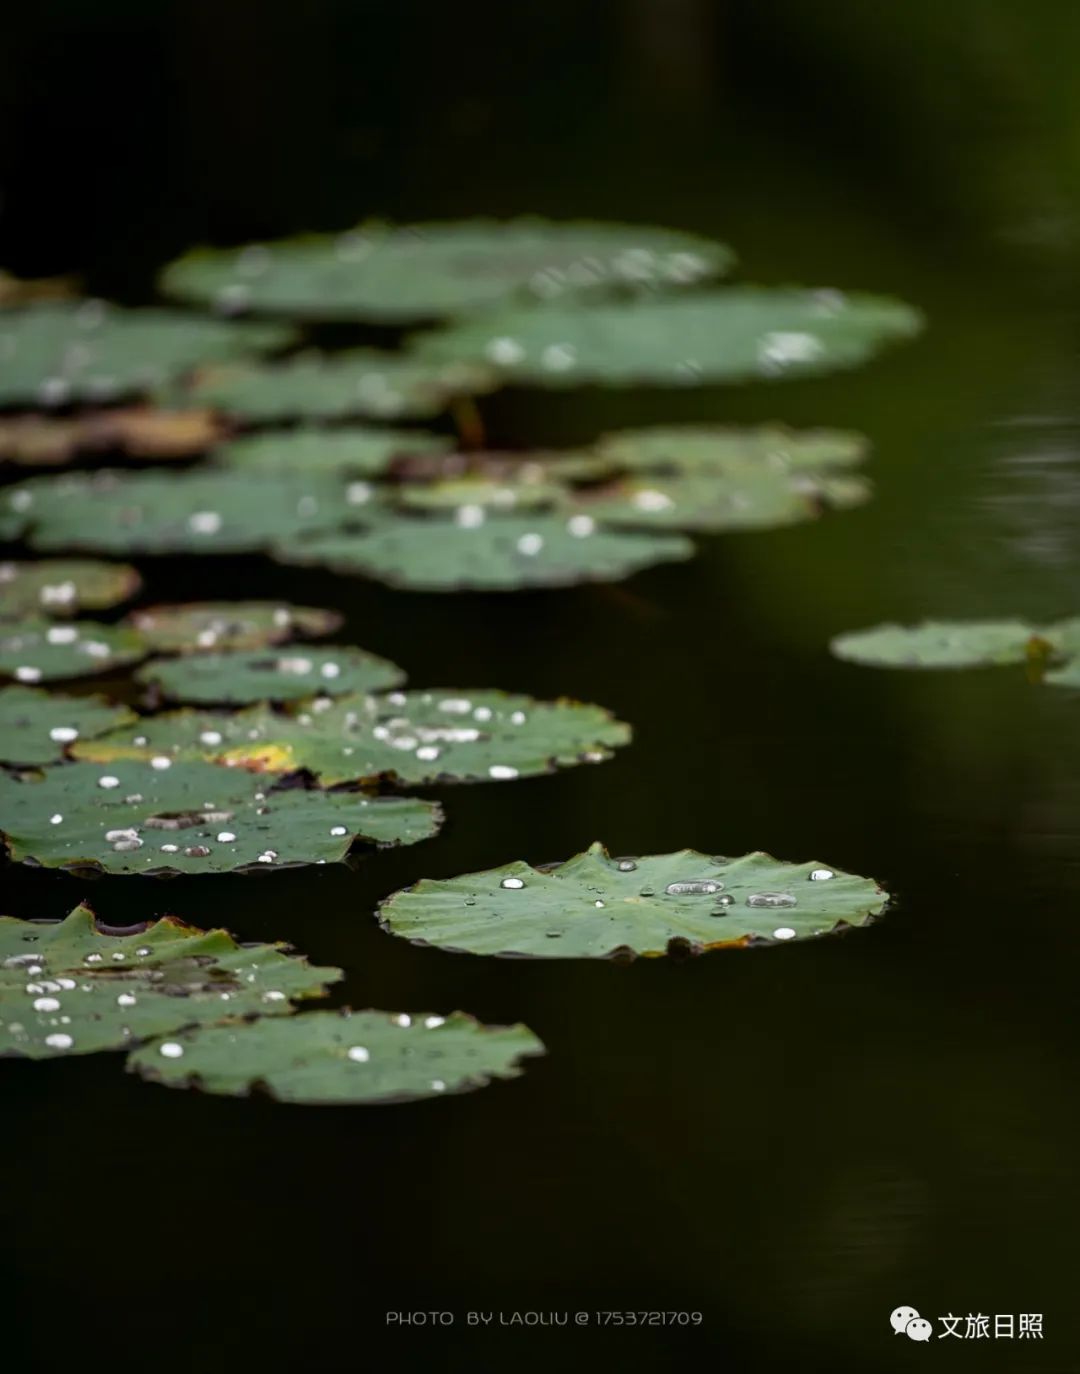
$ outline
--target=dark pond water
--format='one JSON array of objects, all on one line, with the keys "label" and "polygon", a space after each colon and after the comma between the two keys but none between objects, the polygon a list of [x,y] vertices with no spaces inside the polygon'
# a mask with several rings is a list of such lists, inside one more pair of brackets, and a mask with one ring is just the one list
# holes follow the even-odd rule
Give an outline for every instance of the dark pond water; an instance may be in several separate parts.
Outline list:
[{"label": "dark pond water", "polygon": [[[636,726],[635,744],[605,766],[507,786],[445,789],[450,821],[438,841],[337,869],[164,884],[3,871],[6,911],[56,918],[85,896],[114,924],[167,912],[256,939],[288,938],[319,962],[344,964],[351,1005],[468,1010],[489,1021],[526,1020],[551,1050],[520,1079],[470,1096],[381,1110],[305,1110],[159,1090],[124,1076],[112,1060],[2,1065],[3,1367],[51,1368],[64,1346],[181,1369],[361,1368],[383,1347],[394,1367],[538,1368],[603,1359],[633,1370],[679,1367],[891,1371],[934,1362],[951,1369],[1076,1371],[1080,1041],[1076,992],[1080,913],[1080,698],[1031,688],[1009,671],[921,676],[859,670],[828,657],[831,634],[894,617],[1080,613],[1080,103],[1072,75],[1080,23],[1071,6],[1003,0],[873,6],[859,0],[516,5],[175,0],[155,5],[69,1],[6,15],[0,81],[6,149],[1,262],[23,272],[84,268],[95,291],[146,300],[152,266],[194,240],[238,240],[383,213],[399,217],[530,211],[664,221],[730,238],[750,279],[887,290],[922,305],[932,325],[922,341],[859,372],[805,383],[681,392],[502,394],[482,406],[492,441],[514,445],[585,440],[607,427],[682,419],[842,424],[872,435],[877,499],[864,509],[784,532],[702,541],[700,558],[614,587],[503,597],[410,595],[252,560],[148,564],[151,598],[286,596],[346,613],[343,636],[406,665],[415,684],[565,693],[604,703]],[[887,921],[833,942],[634,966],[489,961],[416,949],[381,934],[370,915],[378,898],[418,877],[569,856],[596,838],[621,854],[683,847],[820,859],[879,878],[899,896]],[[467,1311],[698,1310],[695,1332],[469,1329]],[[927,1315],[1044,1313],[1043,1341],[969,1340],[918,1348],[889,1330],[889,1311],[907,1303]],[[451,1311],[453,1329],[385,1332],[386,1311]]]}]

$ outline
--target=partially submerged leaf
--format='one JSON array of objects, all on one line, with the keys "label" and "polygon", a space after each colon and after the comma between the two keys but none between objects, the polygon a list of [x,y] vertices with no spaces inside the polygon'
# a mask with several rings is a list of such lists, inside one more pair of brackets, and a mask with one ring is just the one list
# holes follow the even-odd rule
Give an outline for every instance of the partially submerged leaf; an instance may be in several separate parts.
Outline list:
[{"label": "partially submerged leaf", "polygon": [[[128,472],[104,470],[90,474],[74,473],[30,479],[4,492],[9,509],[17,510],[31,525],[27,539],[36,549],[81,550],[134,554],[249,552],[259,550],[279,539],[292,540],[303,531],[336,527],[348,519],[354,494],[345,484],[323,475],[267,474],[254,483],[244,472],[195,469],[187,472]],[[361,506],[371,500],[371,491],[364,483],[364,491],[355,494]]]},{"label": "partially submerged leaf", "polygon": [[317,696],[325,697],[387,689],[401,683],[406,675],[395,664],[353,646],[334,646],[323,649],[291,646],[277,651],[264,648],[243,653],[194,654],[170,661],[154,661],[144,666],[135,676],[140,682],[156,687],[167,699],[203,703],[247,703],[263,701],[288,701]]},{"label": "partially submerged leaf", "polygon": [[0,562],[0,618],[5,619],[36,615],[67,616],[84,610],[109,608],[133,597],[141,587],[141,576],[131,565],[85,559]]},{"label": "partially submerged leaf", "polygon": [[296,429],[254,434],[235,439],[219,448],[214,455],[216,463],[247,473],[328,473],[347,476],[373,476],[385,473],[396,459],[441,454],[452,447],[452,439],[424,431],[371,426],[334,428],[305,426]]},{"label": "partially submerged leaf", "polygon": [[129,310],[94,300],[35,303],[0,313],[0,405],[31,404],[54,406],[75,402],[103,402],[131,394],[154,391],[200,364],[275,349],[289,342],[293,331],[281,325],[226,322],[180,311],[160,309]]},{"label": "partially submerged leaf", "polygon": [[224,250],[201,249],[189,253],[163,270],[162,285],[170,294],[233,311],[248,309],[309,318],[408,322],[469,311],[515,298],[540,299],[597,289],[667,287],[693,283],[725,271],[734,257],[728,246],[685,232],[648,226],[521,219],[502,222],[482,220],[401,225],[368,224],[340,235],[310,235],[277,243]]},{"label": "partially submerged leaf", "polygon": [[13,859],[42,866],[131,874],[212,873],[342,861],[357,838],[381,845],[414,843],[435,834],[442,820],[438,806],[412,798],[381,798],[358,793],[296,788],[271,792],[268,781],[241,769],[227,769],[200,762],[173,763],[170,757],[158,755],[147,761],[126,758],[104,766],[85,762],[47,770],[38,781],[0,774],[0,825]]},{"label": "partially submerged leaf", "polygon": [[831,641],[832,652],[839,658],[870,666],[913,668],[960,668],[1022,663],[1034,652],[1046,652],[1051,646],[1053,627],[1041,628],[1021,621],[987,621],[927,622],[914,626],[887,624],[838,636]]},{"label": "partially submerged leaf", "polygon": [[630,728],[599,706],[565,700],[550,702],[494,691],[430,691],[346,696],[318,709],[308,707],[286,714],[261,705],[230,714],[183,710],[141,719],[134,729],[125,728],[74,748],[76,757],[102,762],[155,756],[178,760],[203,759],[241,769],[279,774],[306,768],[325,785],[388,776],[409,784],[438,781],[503,780],[545,773],[582,762],[601,762],[630,738]]},{"label": "partially submerged leaf", "polygon": [[341,625],[342,615],[331,610],[271,602],[208,602],[157,605],[133,611],[124,622],[139,635],[151,651],[163,653],[185,653],[253,650],[298,637],[316,637],[334,632]]},{"label": "partially submerged leaf", "polygon": [[147,656],[148,648],[136,633],[123,627],[90,621],[69,621],[59,625],[43,619],[27,619],[19,622],[0,623],[0,677],[8,676],[24,684],[96,675],[137,661]]},{"label": "partially submerged leaf", "polygon": [[887,894],[872,881],[814,863],[790,864],[758,852],[734,859],[707,856],[692,850],[630,859],[612,859],[601,844],[593,844],[588,851],[558,865],[538,869],[522,862],[447,880],[424,880],[387,898],[380,906],[380,922],[393,934],[446,949],[477,954],[564,958],[699,953],[707,949],[809,938],[868,923],[886,904]]},{"label": "partially submerged leaf", "polygon": [[45,466],[63,463],[77,453],[118,450],[135,457],[162,458],[186,457],[209,449],[224,433],[221,423],[207,410],[163,410],[141,407],[86,412],[69,418],[35,414],[0,417],[0,460],[28,466]]},{"label": "partially submerged leaf", "polygon": [[196,379],[189,394],[195,404],[211,407],[230,416],[263,423],[297,418],[328,419],[366,416],[378,419],[425,418],[440,414],[454,397],[490,391],[498,382],[491,370],[477,364],[427,359],[413,354],[359,349],[328,355],[304,352],[276,364],[245,365],[209,370]]},{"label": "partially submerged leaf", "polygon": [[865,436],[853,432],[821,429],[793,430],[781,425],[773,424],[750,428],[700,425],[664,426],[617,431],[603,436],[596,446],[597,453],[618,468],[685,475],[724,475],[754,467],[788,471],[795,469],[829,469],[857,464],[865,458],[868,446]]},{"label": "partially submerged leaf", "polygon": [[323,997],[327,986],[343,977],[341,969],[312,967],[303,958],[290,955],[282,944],[239,945],[224,930],[201,931],[168,917],[119,935],[99,929],[89,908],[80,905],[61,923],[47,924],[0,917],[0,1054],[44,1058],[130,1048],[142,1040],[232,1016],[281,1016],[294,1011],[290,1000]]},{"label": "partially submerged leaf", "polygon": [[922,325],[918,312],[899,301],[871,296],[795,289],[740,286],[715,291],[603,304],[571,303],[512,309],[467,320],[416,340],[420,355],[433,359],[487,362],[509,379],[551,386],[648,383],[678,386],[807,375],[862,363],[887,343],[914,336]]},{"label": "partially submerged leaf", "polygon": [[172,1087],[197,1087],[213,1093],[244,1097],[258,1088],[280,1101],[305,1104],[392,1103],[478,1089],[494,1079],[519,1076],[521,1058],[544,1054],[543,1045],[526,1026],[485,1026],[459,1011],[445,1017],[425,1013],[351,1012],[312,1012],[285,1020],[266,1020],[200,1028],[176,1037],[168,1045],[148,1043],[128,1057],[129,1068],[150,1080]]},{"label": "partially submerged leaf", "polygon": [[99,696],[67,696],[22,686],[10,686],[0,690],[0,764],[24,767],[52,764],[64,758],[66,747],[77,740],[91,738],[136,721],[134,713]]},{"label": "partially submerged leaf", "polygon": [[514,590],[530,587],[559,587],[594,581],[616,581],[656,564],[689,559],[694,545],[678,535],[665,536],[600,529],[589,514],[552,514],[484,519],[483,507],[473,507],[481,519],[448,521],[405,516],[383,519],[367,533],[326,533],[313,538],[278,545],[273,552],[278,561],[328,567],[336,571],[360,573],[399,588],[434,591],[469,590]]}]

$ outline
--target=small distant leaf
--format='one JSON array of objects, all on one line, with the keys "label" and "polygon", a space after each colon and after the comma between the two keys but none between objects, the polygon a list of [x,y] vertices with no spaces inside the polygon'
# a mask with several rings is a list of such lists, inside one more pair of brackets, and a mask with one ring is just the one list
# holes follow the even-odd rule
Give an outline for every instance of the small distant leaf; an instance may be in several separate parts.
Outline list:
[{"label": "small distant leaf", "polygon": [[301,957],[288,954],[284,945],[261,944],[240,946],[224,930],[200,931],[170,916],[120,935],[99,929],[89,908],[80,905],[62,923],[46,924],[0,916],[0,1054],[42,1058],[126,1049],[144,1039],[230,1016],[282,1016],[294,1011],[291,1000],[323,997],[327,986],[343,977],[341,969],[312,967]]},{"label": "small distant leaf", "polygon": [[522,862],[447,880],[425,880],[394,894],[380,905],[380,919],[386,930],[416,942],[467,953],[560,958],[699,953],[708,949],[805,938],[832,933],[846,926],[864,925],[883,910],[888,895],[872,881],[813,863],[791,864],[757,852],[736,859],[712,858],[692,850],[632,859],[612,859],[601,844],[560,865],[539,869]]},{"label": "small distant leaf", "polygon": [[841,635],[833,639],[830,647],[837,657],[865,665],[908,668],[959,668],[988,666],[1023,662],[1043,644],[1044,651],[1049,649],[1052,629],[1044,630],[1021,621],[928,622],[916,626],[882,625],[866,630]]},{"label": "small distant leaf", "polygon": [[31,615],[66,616],[84,610],[109,608],[133,597],[141,587],[141,576],[131,565],[90,560],[38,560],[0,562],[0,617],[6,619]]},{"label": "small distant leaf", "polygon": [[128,708],[110,703],[100,696],[67,696],[19,686],[0,688],[0,763],[24,767],[51,764],[63,759],[66,747],[77,739],[87,739],[132,723],[137,718]]},{"label": "small distant leaf", "polygon": [[[36,548],[50,550],[81,550],[134,554],[249,552],[263,548],[278,539],[294,539],[301,531],[335,527],[350,517],[352,494],[347,486],[324,475],[264,474],[255,485],[245,472],[197,469],[183,473],[102,471],[33,478],[4,492],[9,509],[15,509],[33,525],[27,539]],[[368,484],[357,484],[365,489],[355,494],[362,505],[372,500]]]},{"label": "small distant leaf", "polygon": [[418,353],[431,359],[484,361],[511,379],[554,386],[648,383],[681,386],[806,375],[862,363],[887,343],[915,335],[922,319],[909,305],[886,298],[794,289],[743,286],[708,292],[605,304],[571,303],[500,312],[467,320],[416,340]]},{"label": "small distant leaf", "polygon": [[147,647],[137,634],[122,627],[90,621],[71,621],[58,625],[43,619],[27,619],[19,622],[0,623],[0,677],[7,676],[24,683],[90,676],[106,672],[147,657]]},{"label": "small distant leaf", "polygon": [[505,222],[479,220],[393,226],[373,223],[340,235],[316,235],[239,249],[194,251],[167,267],[162,275],[163,288],[173,295],[233,311],[245,309],[317,319],[352,319],[390,322],[412,321],[469,311],[516,297],[537,299],[601,288],[674,286],[696,282],[727,270],[734,256],[727,246],[685,232],[645,226],[522,219]]},{"label": "small distant leaf", "polygon": [[792,430],[778,424],[748,428],[691,425],[632,429],[605,435],[596,446],[597,453],[619,468],[700,476],[745,472],[748,467],[788,471],[795,469],[824,469],[858,464],[865,458],[868,446],[865,436],[852,432],[832,430]]},{"label": "small distant leaf", "polygon": [[0,417],[0,460],[33,467],[61,464],[77,453],[114,450],[146,458],[180,458],[209,449],[223,433],[222,425],[209,411],[174,411],[134,407],[91,412],[67,418],[36,414]]},{"label": "small distant leaf", "polygon": [[102,762],[158,755],[179,760],[202,759],[239,768],[279,774],[307,768],[326,785],[389,776],[410,784],[439,781],[502,780],[551,772],[559,766],[602,761],[630,738],[630,728],[599,706],[565,700],[550,702],[494,691],[443,690],[343,697],[321,710],[307,708],[285,714],[261,705],[227,715],[187,709],[142,719],[135,732],[127,728],[74,748],[75,756]]},{"label": "small distant leaf", "polygon": [[291,341],[292,330],[280,325],[225,322],[179,311],[156,309],[128,310],[98,301],[47,301],[0,313],[0,404],[61,405],[76,401],[101,402],[136,393],[152,391],[200,364],[275,349]]},{"label": "small distant leaf", "polygon": [[405,483],[400,489],[398,500],[402,506],[419,510],[454,512],[464,509],[466,513],[458,518],[458,524],[475,520],[475,508],[510,511],[548,508],[568,499],[568,491],[560,485],[542,480],[499,480],[479,475],[428,483]]},{"label": "small distant leaf", "polygon": [[617,581],[656,564],[689,559],[694,546],[683,537],[601,530],[589,515],[539,514],[532,517],[500,517],[474,524],[405,517],[384,519],[366,534],[327,533],[314,538],[277,545],[273,553],[277,561],[328,567],[336,571],[363,574],[396,587],[430,591],[481,590],[513,590],[530,587],[559,587],[594,581]]},{"label": "small distant leaf", "polygon": [[346,1012],[312,1012],[285,1020],[265,1020],[199,1028],[175,1037],[169,1048],[150,1043],[130,1054],[127,1066],[147,1079],[171,1087],[196,1087],[219,1095],[246,1096],[258,1088],[279,1101],[304,1104],[394,1103],[479,1089],[494,1079],[510,1079],[521,1074],[520,1059],[546,1052],[537,1037],[525,1026],[487,1026],[458,1011],[445,1018],[424,1013]]},{"label": "small distant leaf", "polygon": [[195,654],[169,661],[156,661],[146,665],[135,675],[140,682],[157,687],[168,699],[205,703],[241,703],[297,700],[318,695],[324,697],[386,689],[404,682],[405,673],[393,663],[358,648],[342,645],[320,650],[293,646],[275,652],[266,648],[243,653]]},{"label": "small distant leaf", "polygon": [[245,420],[266,423],[296,418],[325,419],[366,416],[378,419],[423,418],[439,415],[454,397],[490,391],[498,382],[491,370],[477,364],[431,360],[411,354],[359,349],[330,355],[307,352],[274,364],[238,366],[205,371],[194,383],[189,394],[193,402]]},{"label": "small distant leaf", "polygon": [[357,476],[374,476],[384,473],[398,457],[438,454],[452,448],[452,439],[425,431],[368,427],[329,428],[308,427],[250,435],[236,439],[218,449],[214,456],[216,463],[247,473],[326,473]]},{"label": "small distant leaf", "polygon": [[609,459],[591,450],[477,451],[454,451],[437,454],[401,454],[392,463],[391,476],[403,483],[402,494],[407,500],[414,484],[446,485],[457,482],[489,482],[495,485],[516,488],[536,484],[554,487],[567,484],[591,482],[614,473],[618,466]]},{"label": "small distant leaf", "polygon": [[125,621],[153,652],[180,653],[253,650],[298,637],[314,637],[332,633],[341,626],[342,618],[337,611],[271,602],[209,602],[153,606],[132,612]]},{"label": "small distant leaf", "polygon": [[442,820],[438,806],[412,798],[378,798],[357,793],[299,789],[270,791],[267,781],[241,769],[229,770],[200,762],[164,764],[126,758],[106,765],[80,763],[48,770],[37,780],[0,775],[0,825],[13,859],[42,866],[130,874],[212,873],[341,861],[357,838],[381,845],[415,843],[436,833]]}]

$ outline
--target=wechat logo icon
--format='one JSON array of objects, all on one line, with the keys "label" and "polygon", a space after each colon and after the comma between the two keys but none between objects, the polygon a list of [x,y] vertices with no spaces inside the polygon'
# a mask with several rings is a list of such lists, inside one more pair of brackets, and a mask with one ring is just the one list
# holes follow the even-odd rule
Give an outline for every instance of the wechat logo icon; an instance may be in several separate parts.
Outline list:
[{"label": "wechat logo icon", "polygon": [[916,1309],[904,1306],[896,1308],[891,1314],[890,1322],[895,1334],[905,1334],[913,1341],[929,1341],[932,1334],[932,1326],[929,1321],[920,1317]]}]

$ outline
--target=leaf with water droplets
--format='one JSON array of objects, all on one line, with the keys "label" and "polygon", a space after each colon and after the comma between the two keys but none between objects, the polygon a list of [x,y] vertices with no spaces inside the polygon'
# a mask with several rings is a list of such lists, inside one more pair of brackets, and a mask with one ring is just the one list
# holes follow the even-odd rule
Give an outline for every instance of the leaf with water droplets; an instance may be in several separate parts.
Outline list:
[{"label": "leaf with water droplets", "polygon": [[583,222],[550,222],[532,217],[507,221],[481,220],[394,225],[371,223],[340,235],[309,235],[268,245],[258,244],[236,249],[198,249],[169,265],[162,274],[162,286],[172,295],[232,311],[247,309],[314,319],[357,319],[391,323],[413,321],[466,312],[517,298],[528,301],[584,292],[669,287],[692,284],[726,271],[734,257],[728,246],[682,231],[647,226]]},{"label": "leaf with water droplets", "polygon": [[664,426],[618,431],[603,436],[596,446],[596,452],[616,468],[688,476],[716,476],[762,468],[785,472],[807,469],[826,470],[859,464],[865,458],[868,446],[865,437],[853,432],[821,429],[795,430],[775,424],[749,428],[700,425]]},{"label": "leaf with water droplets", "polygon": [[162,1043],[145,1044],[129,1057],[128,1067],[148,1080],[172,1087],[197,1087],[216,1094],[245,1097],[258,1088],[279,1101],[304,1104],[394,1103],[474,1090],[494,1080],[519,1076],[521,1059],[545,1053],[542,1043],[525,1025],[489,1027],[458,1011],[444,1017],[426,1013],[346,1012],[311,1012],[291,1018],[197,1028]]},{"label": "leaf with water droplets", "polygon": [[0,774],[0,827],[13,859],[45,867],[159,875],[229,872],[342,861],[356,839],[383,845],[415,843],[436,833],[443,817],[437,805],[412,798],[379,798],[358,792],[295,788],[273,791],[271,781],[240,768],[227,769],[203,762],[174,762],[165,754],[146,759],[119,758],[105,765],[83,762],[47,770],[36,780]]},{"label": "leaf with water droplets", "polygon": [[43,1058],[129,1048],[146,1039],[236,1015],[284,1016],[293,1011],[292,999],[324,997],[327,986],[343,977],[341,969],[313,967],[278,944],[239,945],[223,930],[202,931],[169,917],[119,933],[99,928],[90,909],[80,905],[61,923],[47,924],[0,916],[0,1054]]},{"label": "leaf with water droplets", "polygon": [[629,385],[637,383],[678,386],[802,376],[863,363],[887,343],[911,337],[921,328],[921,316],[910,307],[893,299],[795,289],[743,286],[708,292],[603,304],[567,303],[481,315],[423,336],[414,342],[420,355],[434,360],[486,360],[510,380],[561,387],[590,384]]},{"label": "leaf with water droplets", "polygon": [[832,652],[839,658],[870,666],[913,668],[963,668],[1022,663],[1032,657],[1045,657],[1052,647],[1056,636],[1054,626],[1042,628],[1020,621],[986,621],[926,622],[913,626],[886,624],[838,636],[831,641]]},{"label": "leaf with water droplets", "polygon": [[131,598],[141,587],[141,577],[134,567],[126,564],[74,559],[0,562],[0,618],[20,618],[28,615],[65,616],[84,610],[109,608]]},{"label": "leaf with water droplets", "polygon": [[187,457],[208,450],[224,432],[220,422],[208,411],[162,410],[140,406],[93,411],[66,417],[35,414],[0,416],[0,461],[26,466],[46,466],[60,464],[77,454],[116,450],[142,458],[166,459]]},{"label": "leaf with water droplets", "polygon": [[42,619],[27,619],[19,622],[0,623],[0,677],[7,676],[25,684],[95,675],[113,670],[146,657],[149,649],[137,633],[121,626],[78,620],[58,624]]},{"label": "leaf with water droplets", "polygon": [[328,567],[336,571],[362,574],[396,587],[424,591],[515,590],[531,587],[560,587],[595,581],[617,581],[660,563],[685,560],[693,554],[693,544],[680,536],[600,529],[590,515],[582,512],[574,515],[541,513],[531,516],[504,516],[467,523],[407,516],[385,518],[365,534],[330,533],[277,545],[273,555],[280,561]]},{"label": "leaf with water droplets", "polygon": [[101,402],[132,394],[152,392],[200,364],[279,348],[291,340],[294,331],[282,325],[233,323],[167,309],[130,310],[96,301],[40,302],[0,313],[0,404],[62,405],[74,401]]},{"label": "leaf with water droplets", "polygon": [[452,439],[425,431],[369,426],[330,428],[304,426],[296,429],[248,435],[235,439],[219,448],[214,455],[215,463],[246,473],[326,473],[344,476],[373,476],[385,473],[397,459],[441,454],[452,448]]},{"label": "leaf with water droplets", "polygon": [[447,880],[424,880],[387,898],[380,906],[380,922],[390,933],[445,949],[478,954],[565,958],[697,953],[714,948],[768,944],[834,933],[846,927],[864,925],[883,910],[888,895],[872,881],[815,863],[789,864],[760,852],[725,860],[689,850],[630,859],[612,859],[601,844],[593,844],[588,851],[558,865],[538,869],[522,862]]},{"label": "leaf with water droplets", "polygon": [[313,637],[333,633],[340,625],[343,617],[336,611],[277,602],[206,602],[156,605],[132,612],[124,622],[138,634],[152,651],[162,653],[186,653],[254,650],[297,637]]},{"label": "leaf with water droplets", "polygon": [[428,483],[407,481],[398,490],[398,503],[405,508],[450,513],[458,525],[471,528],[483,522],[486,514],[522,510],[530,511],[548,508],[568,501],[569,491],[559,484],[543,480],[499,480],[479,474]]},{"label": "leaf with water droplets", "polygon": [[157,688],[167,699],[200,703],[249,703],[263,701],[285,701],[383,690],[400,684],[406,675],[395,664],[359,648],[344,646],[316,649],[292,646],[275,651],[264,649],[238,653],[190,654],[175,660],[149,662],[136,675],[138,681]]},{"label": "leaf with water droplets", "polygon": [[11,766],[30,767],[60,762],[67,747],[78,739],[87,739],[132,723],[136,718],[133,712],[96,695],[68,696],[20,686],[10,686],[0,690],[0,763]]},{"label": "leaf with water droplets", "polygon": [[329,355],[305,352],[275,364],[244,365],[208,370],[194,381],[188,397],[193,402],[245,420],[265,423],[297,418],[332,419],[356,416],[378,419],[423,418],[439,415],[454,398],[492,390],[498,383],[493,372],[479,364],[423,358],[411,353],[357,349]]},{"label": "leaf with water droplets", "polygon": [[630,728],[599,706],[564,699],[548,702],[492,690],[446,690],[346,696],[317,711],[306,705],[284,713],[261,705],[230,714],[184,710],[142,719],[135,730],[125,728],[74,748],[75,756],[101,762],[157,755],[180,760],[204,759],[234,768],[281,774],[307,768],[326,786],[386,776],[408,784],[439,781],[504,780],[550,772],[557,767],[604,760],[630,739]]},{"label": "leaf with water droplets", "polygon": [[301,532],[337,527],[349,519],[353,508],[347,484],[324,475],[266,474],[255,483],[245,472],[196,469],[185,472],[140,472],[104,470],[33,478],[5,490],[3,500],[31,524],[27,539],[33,547],[46,550],[83,550],[125,554],[253,552],[280,540],[294,540]]}]

